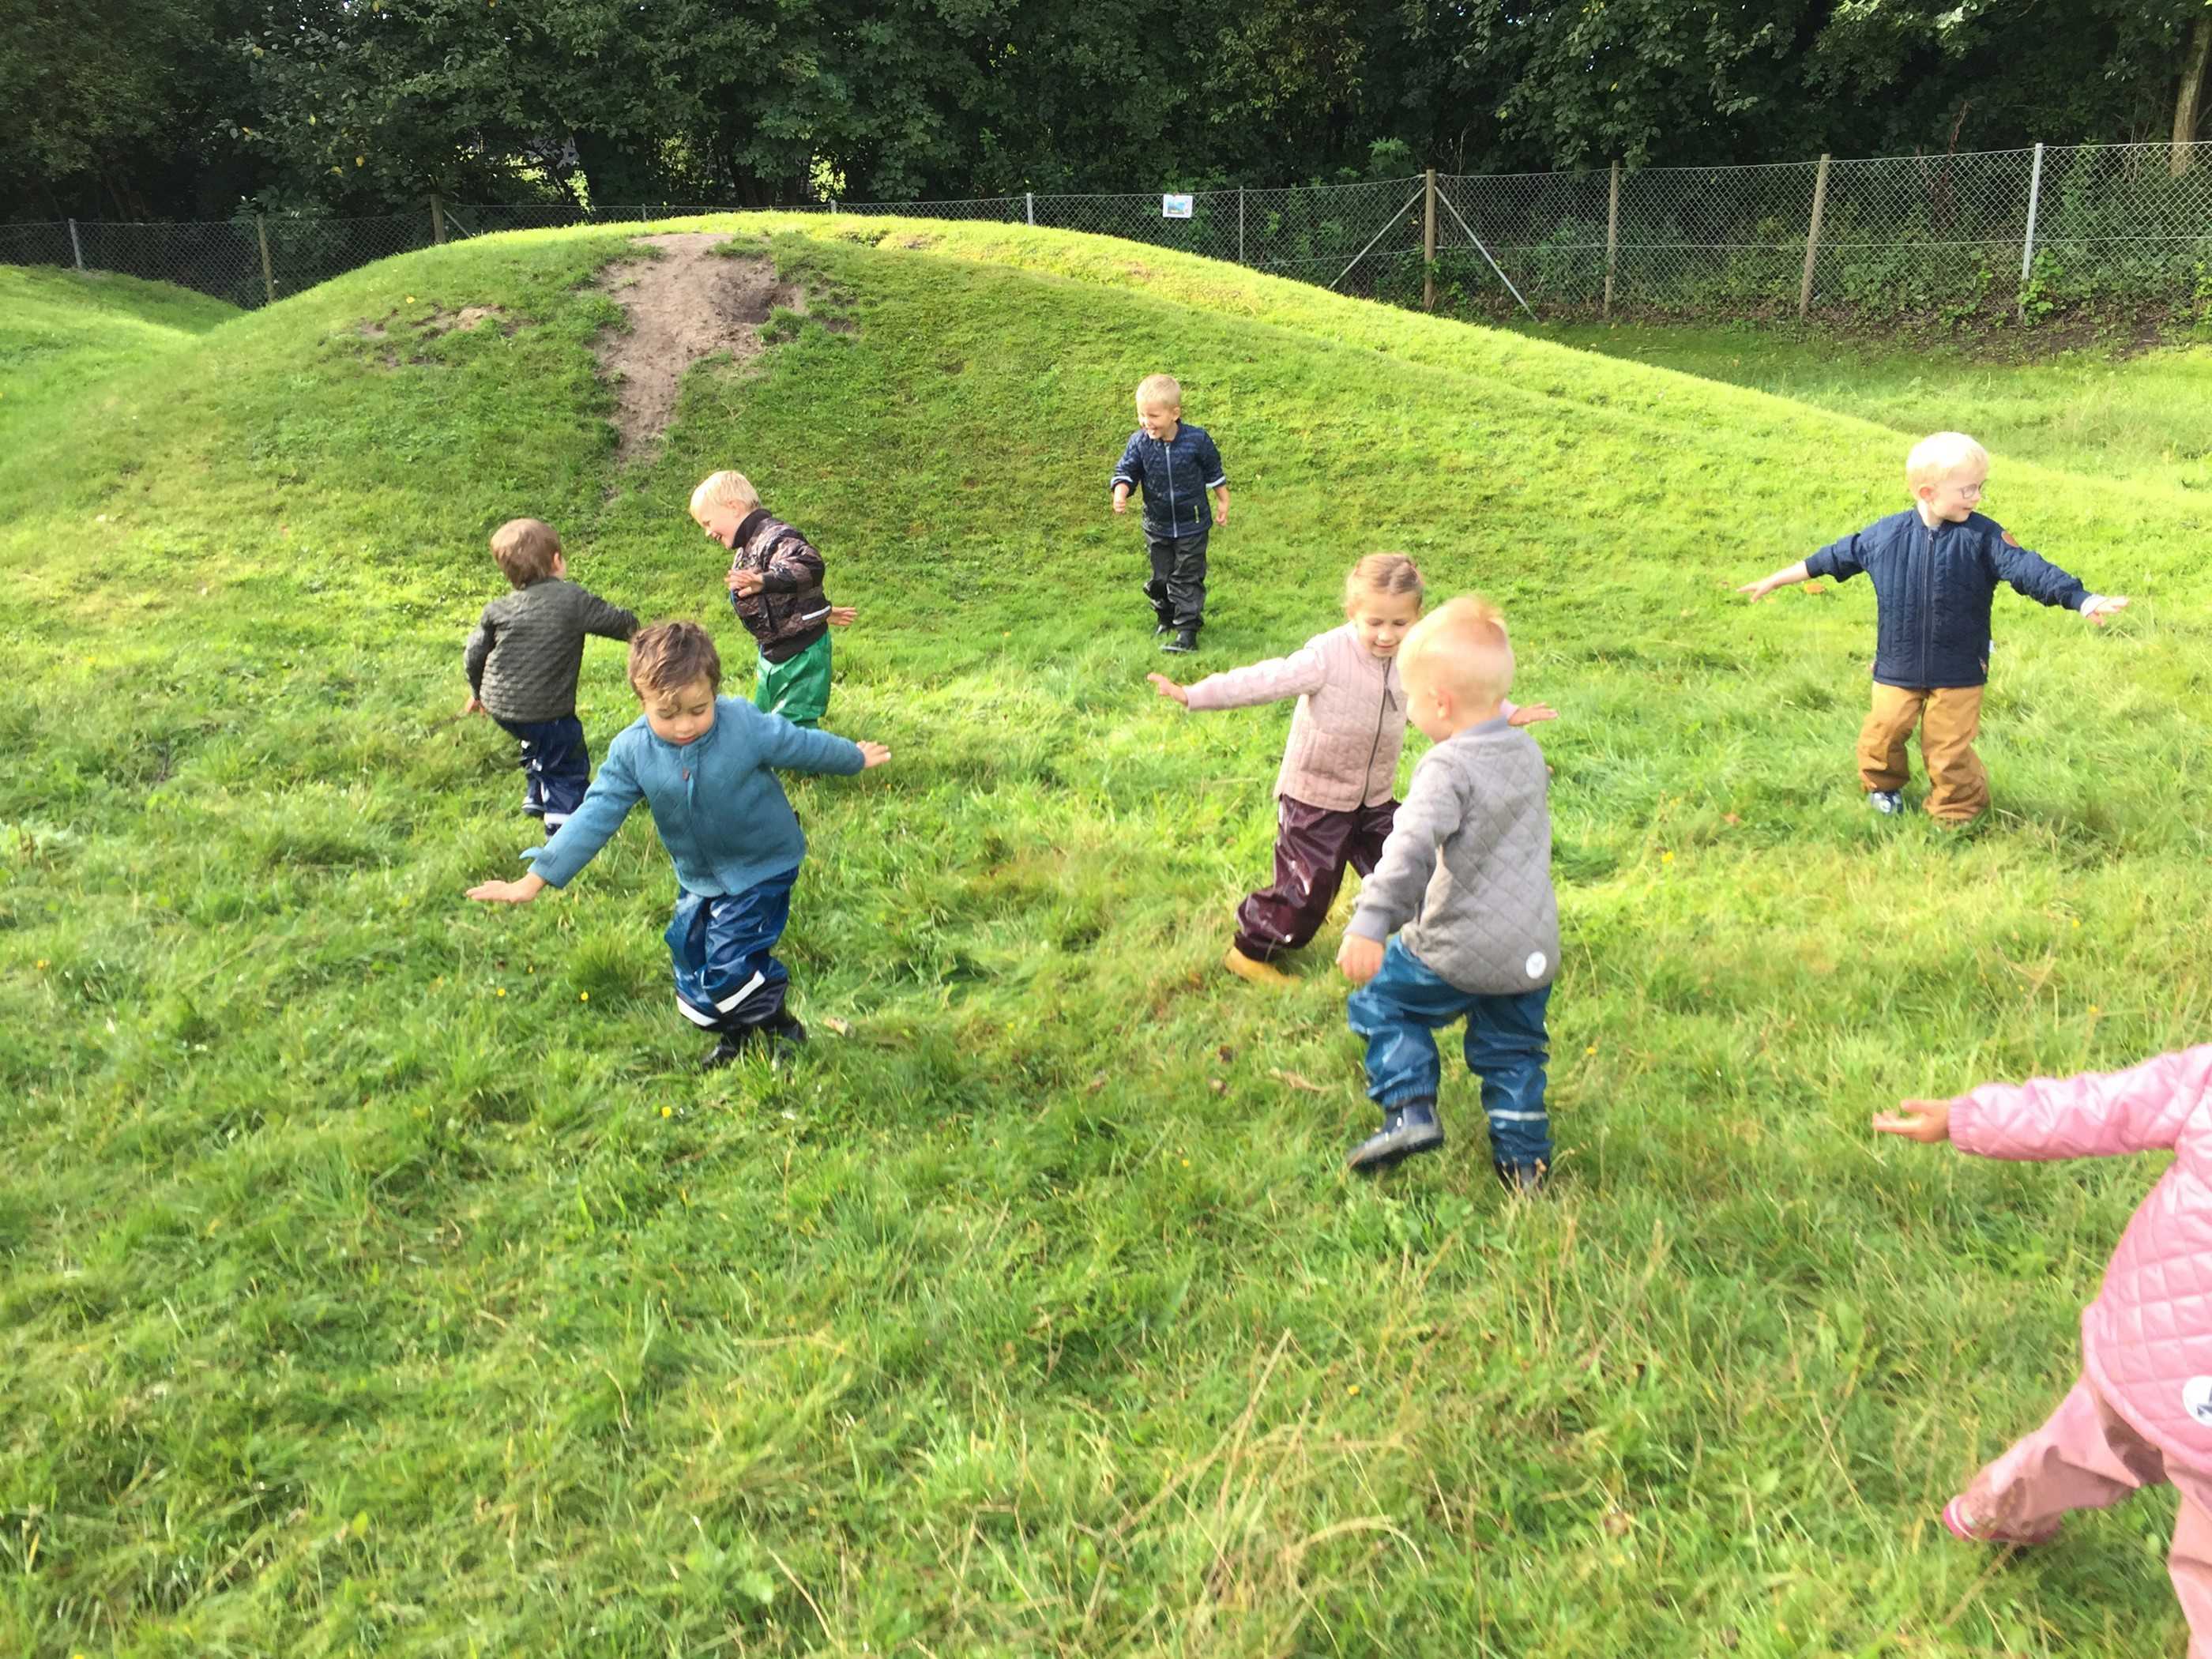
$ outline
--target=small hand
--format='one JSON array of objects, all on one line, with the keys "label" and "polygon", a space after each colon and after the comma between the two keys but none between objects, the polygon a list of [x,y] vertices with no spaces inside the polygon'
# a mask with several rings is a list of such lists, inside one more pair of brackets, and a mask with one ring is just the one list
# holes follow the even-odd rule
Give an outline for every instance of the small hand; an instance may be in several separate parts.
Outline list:
[{"label": "small hand", "polygon": [[515,881],[489,881],[468,890],[465,897],[486,902],[526,903],[533,900],[547,884],[532,873]]},{"label": "small hand", "polygon": [[1540,721],[1555,720],[1558,717],[1557,713],[1549,705],[1540,704],[1520,706],[1509,718],[1509,726],[1516,727],[1522,727]]},{"label": "small hand", "polygon": [[728,572],[726,585],[730,592],[740,597],[749,597],[759,594],[764,586],[764,580],[762,573],[754,570],[734,568]]},{"label": "small hand", "polygon": [[1147,678],[1159,695],[1188,707],[1188,690],[1162,673],[1148,673]]},{"label": "small hand", "polygon": [[1736,592],[1747,595],[1752,602],[1759,602],[1780,585],[1770,578],[1765,578],[1739,587]]},{"label": "small hand", "polygon": [[1215,509],[1214,521],[1217,527],[1225,527],[1229,520],[1229,508],[1222,505]]},{"label": "small hand", "polygon": [[1348,934],[1343,939],[1336,960],[1338,967],[1353,984],[1364,985],[1375,977],[1383,964],[1384,947],[1382,943],[1364,937]]},{"label": "small hand", "polygon": [[860,740],[856,744],[863,757],[865,771],[888,763],[891,757],[891,751],[884,744],[867,740]]},{"label": "small hand", "polygon": [[2130,602],[2125,596],[2106,596],[2098,599],[2094,605],[2083,607],[2080,614],[2094,625],[2100,628],[2104,626],[2111,616],[2127,607]]},{"label": "small hand", "polygon": [[1872,1127],[1878,1132],[1893,1134],[1928,1145],[1949,1139],[1950,1103],[1945,1101],[1907,1099],[1901,1102],[1899,1112],[1877,1114],[1872,1119]]},{"label": "small hand", "polygon": [[829,626],[842,628],[852,625],[857,617],[857,609],[851,606],[831,606],[828,611],[826,619]]},{"label": "small hand", "polygon": [[1116,489],[1112,494],[1112,511],[1117,514],[1126,514],[1128,507],[1129,493],[1126,489]]},{"label": "small hand", "polygon": [[459,716],[464,717],[485,713],[484,706],[479,697],[471,694],[465,703]]}]

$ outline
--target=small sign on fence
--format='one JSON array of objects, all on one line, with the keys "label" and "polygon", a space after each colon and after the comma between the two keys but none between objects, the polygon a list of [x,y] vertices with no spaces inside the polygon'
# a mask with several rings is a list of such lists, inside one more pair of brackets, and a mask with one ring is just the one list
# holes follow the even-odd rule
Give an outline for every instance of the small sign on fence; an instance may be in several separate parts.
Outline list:
[{"label": "small sign on fence", "polygon": [[1162,198],[1162,213],[1164,219],[1190,219],[1193,216],[1194,195],[1187,194],[1164,194]]}]

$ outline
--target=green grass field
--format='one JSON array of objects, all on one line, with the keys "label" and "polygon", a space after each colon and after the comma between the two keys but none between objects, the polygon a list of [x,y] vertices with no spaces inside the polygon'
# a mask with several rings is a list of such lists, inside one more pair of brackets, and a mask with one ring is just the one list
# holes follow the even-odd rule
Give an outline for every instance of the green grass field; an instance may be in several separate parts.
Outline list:
[{"label": "green grass field", "polygon": [[[852,329],[807,325],[744,368],[696,368],[659,458],[619,476],[590,343],[618,313],[589,283],[628,234],[568,231],[472,241],[374,265],[42,404],[0,449],[0,557],[19,592],[0,645],[0,1652],[27,1655],[2179,1655],[2184,1636],[2161,1567],[2170,1496],[2077,1522],[2065,1546],[2008,1564],[1950,1540],[1936,1512],[1975,1463],[2040,1419],[2075,1372],[2076,1316],[2154,1162],[2029,1168],[1873,1140],[1871,1110],[1993,1077],[2112,1065],[2198,1038],[2207,1011],[2206,628],[2192,584],[2207,509],[2181,467],[2124,471],[2002,440],[1987,510],[2133,611],[2108,633],[2007,596],[1984,742],[2000,810],[1966,838],[1867,813],[1850,767],[1874,624],[1865,583],[1741,606],[1731,589],[1900,504],[1904,433],[1804,402],[1377,307],[1173,254],[1073,235],[818,217],[729,219]],[[1508,1204],[1492,1179],[1470,1079],[1447,1076],[1445,1154],[1370,1186],[1341,1174],[1340,1152],[1371,1125],[1326,932],[1294,993],[1270,1000],[1218,972],[1231,906],[1266,871],[1285,708],[1192,718],[1155,697],[1139,535],[1104,502],[1135,380],[1169,367],[1233,473],[1201,669],[1279,653],[1332,623],[1343,568],[1378,546],[1413,551],[1439,593],[1484,589],[1513,617],[1523,697],[1546,700],[1566,963],[1553,1002],[1557,1197]],[[812,841],[784,951],[816,1041],[798,1065],[699,1074],[659,943],[673,882],[642,812],[567,892],[514,912],[460,899],[532,841],[501,734],[461,719],[460,641],[498,580],[483,538],[518,513],[559,526],[578,579],[643,614],[708,619],[744,690],[749,657],[684,497],[718,465],[739,465],[821,545],[860,624],[841,637],[831,728],[892,746],[889,768],[791,787]],[[635,714],[615,647],[591,647],[580,709],[597,749]],[[514,325],[410,338],[410,319],[473,303]],[[86,353],[136,349],[88,317]]]}]

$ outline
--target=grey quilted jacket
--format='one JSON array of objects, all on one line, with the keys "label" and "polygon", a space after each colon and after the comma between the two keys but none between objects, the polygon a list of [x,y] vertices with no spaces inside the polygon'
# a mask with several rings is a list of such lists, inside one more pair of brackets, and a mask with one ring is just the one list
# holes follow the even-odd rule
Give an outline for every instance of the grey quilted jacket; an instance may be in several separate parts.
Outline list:
[{"label": "grey quilted jacket", "polygon": [[472,690],[495,718],[532,724],[574,715],[584,638],[588,634],[626,641],[636,629],[637,619],[631,612],[607,603],[576,583],[549,576],[488,603],[465,647],[465,668]]},{"label": "grey quilted jacket", "polygon": [[1363,885],[1347,933],[1381,942],[1402,927],[1402,943],[1425,966],[1462,991],[1479,995],[1531,992],[1553,982],[1560,951],[1557,906],[1549,872],[1551,846],[1547,769],[1537,744],[1500,715],[1440,743],[1419,762],[1376,867]]}]

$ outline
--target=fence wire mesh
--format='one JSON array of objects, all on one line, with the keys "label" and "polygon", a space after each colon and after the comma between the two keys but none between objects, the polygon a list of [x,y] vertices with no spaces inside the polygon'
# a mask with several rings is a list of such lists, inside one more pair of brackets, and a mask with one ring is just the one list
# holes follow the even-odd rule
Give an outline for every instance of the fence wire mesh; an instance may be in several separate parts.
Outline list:
[{"label": "fence wire mesh", "polygon": [[[808,211],[993,222],[1080,231],[1197,254],[1399,303],[1419,303],[1429,276],[1446,308],[1492,313],[1516,306],[1500,275],[1542,316],[1617,310],[1663,316],[1777,316],[1803,308],[1868,317],[2148,306],[2185,315],[2212,314],[2212,144],[2073,147],[1725,167],[1665,167],[1436,178],[1434,269],[1423,258],[1429,196],[1423,176],[1335,185],[1077,195],[1010,195],[937,202],[805,204]],[[667,204],[604,207],[520,204],[460,206],[372,219],[264,218],[193,224],[81,222],[0,225],[0,262],[112,270],[180,283],[245,306],[260,305],[389,255],[451,240],[511,230],[641,223],[736,210],[726,205]]]}]

